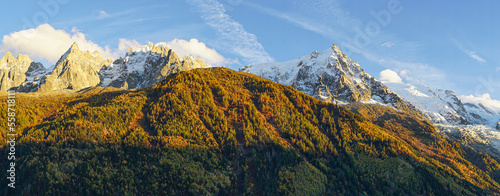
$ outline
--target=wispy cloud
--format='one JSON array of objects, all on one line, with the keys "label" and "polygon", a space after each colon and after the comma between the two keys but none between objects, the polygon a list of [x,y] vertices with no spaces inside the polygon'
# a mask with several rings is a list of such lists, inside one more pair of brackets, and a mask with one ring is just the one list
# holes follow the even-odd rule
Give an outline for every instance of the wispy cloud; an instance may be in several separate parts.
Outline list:
[{"label": "wispy cloud", "polygon": [[253,8],[263,13],[267,14],[271,16],[277,17],[296,25],[302,28],[303,29],[314,32],[328,38],[337,38],[343,36],[338,32],[334,31],[331,27],[325,25],[319,24],[309,21],[302,17],[297,17],[292,15],[288,13],[283,12],[270,8],[259,5],[251,2],[245,1],[243,1],[242,4]]},{"label": "wispy cloud", "polygon": [[102,10],[99,12],[99,14],[98,19],[102,19],[110,17],[110,16],[111,15],[106,12]]},{"label": "wispy cloud", "polygon": [[83,23],[87,23],[101,20],[106,18],[107,19],[115,19],[131,21],[141,20],[139,19],[135,19],[133,18],[137,15],[135,13],[147,12],[153,9],[157,9],[160,5],[150,5],[146,6],[140,6],[128,9],[126,9],[114,12],[108,11],[108,12],[101,10],[94,10],[93,12],[86,16],[75,18],[71,18],[63,21],[59,21],[52,23],[51,24],[55,26],[70,26],[77,25]]},{"label": "wispy cloud", "polygon": [[474,51],[469,51],[468,53],[470,57],[478,61],[479,62],[484,63],[487,61],[480,56]]},{"label": "wispy cloud", "polygon": [[186,0],[189,4],[197,8],[201,13],[201,17],[208,25],[216,30],[227,46],[231,48],[232,52],[241,56],[248,63],[254,64],[255,63],[272,62],[274,60],[265,50],[261,43],[257,40],[257,36],[246,31],[243,26],[228,15],[223,5],[216,0]]},{"label": "wispy cloud", "polygon": [[113,26],[133,25],[134,24],[143,23],[147,21],[160,20],[171,18],[168,16],[160,16],[162,17],[157,17],[141,18],[125,20],[116,20],[112,22],[106,24],[106,26],[110,27]]},{"label": "wispy cloud", "polygon": [[297,12],[302,12],[301,17],[310,19],[314,19],[310,22],[316,21],[315,24],[323,24],[327,26],[332,26],[336,27],[335,31],[345,30],[343,31],[351,32],[355,31],[356,28],[360,28],[362,25],[362,21],[351,16],[349,12],[342,8],[341,4],[341,0],[313,0],[309,1],[297,0],[293,1]]},{"label": "wispy cloud", "polygon": [[388,42],[384,42],[384,43],[380,45],[383,47],[385,47],[390,48],[394,46],[394,43],[389,41]]},{"label": "wispy cloud", "polygon": [[454,38],[450,38],[453,43],[463,52],[466,54],[471,58],[481,63],[485,63],[488,62],[474,51],[470,50],[466,48],[455,39]]}]

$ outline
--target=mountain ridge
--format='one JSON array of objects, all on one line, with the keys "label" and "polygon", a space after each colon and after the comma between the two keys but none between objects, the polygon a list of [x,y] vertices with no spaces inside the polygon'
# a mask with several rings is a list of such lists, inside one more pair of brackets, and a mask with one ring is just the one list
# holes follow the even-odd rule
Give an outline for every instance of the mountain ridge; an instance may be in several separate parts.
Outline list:
[{"label": "mountain ridge", "polygon": [[[142,88],[152,86],[163,79],[170,74],[191,69],[209,67],[202,59],[186,55],[180,59],[174,51],[161,44],[157,44],[149,43],[138,49],[130,48],[123,58],[121,57],[115,60],[108,59],[104,59],[98,51],[81,51],[77,43],[75,41],[54,65],[52,69],[47,69],[37,62],[29,69],[21,62],[14,61],[12,53],[8,52],[3,58],[5,63],[11,66],[2,66],[2,70],[0,74],[6,75],[1,82],[0,91],[5,91],[10,89],[14,89],[18,92],[45,92],[67,90],[72,90],[76,91],[95,86],[123,88]],[[24,59],[31,61],[27,55],[18,55]]]}]

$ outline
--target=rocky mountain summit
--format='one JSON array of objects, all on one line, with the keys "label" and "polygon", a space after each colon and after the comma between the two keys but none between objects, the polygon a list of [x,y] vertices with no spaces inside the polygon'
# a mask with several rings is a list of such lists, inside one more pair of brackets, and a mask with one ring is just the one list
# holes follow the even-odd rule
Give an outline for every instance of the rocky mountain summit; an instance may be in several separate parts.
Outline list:
[{"label": "rocky mountain summit", "polygon": [[354,102],[371,103],[378,103],[392,106],[400,110],[417,115],[421,115],[417,109],[410,103],[406,101],[387,87],[382,82],[378,81],[363,70],[358,63],[351,60],[346,54],[342,53],[338,46],[334,44],[330,48],[322,52],[313,51],[310,55],[285,62],[250,65],[243,67],[240,71],[251,73],[264,78],[269,79],[275,82],[291,86],[318,99],[328,102],[333,102],[339,104],[346,104]]},{"label": "rocky mountain summit", "polygon": [[7,52],[5,56],[0,60],[0,91],[6,91],[12,88],[18,87],[19,86],[28,79],[31,79],[32,77],[36,77],[36,73],[45,71],[45,69],[41,63],[35,62],[30,59],[27,55],[19,54],[16,59],[10,52]]},{"label": "rocky mountain summit", "polygon": [[55,67],[50,74],[45,75],[41,80],[38,91],[63,90],[63,89],[80,90],[88,87],[97,86],[100,82],[98,72],[102,66],[109,65],[112,60],[104,60],[100,55],[98,51],[91,52],[89,51],[84,52],[79,49],[77,43],[74,43],[66,53],[62,55],[59,61],[55,65]]},{"label": "rocky mountain summit", "polygon": [[104,59],[97,50],[93,52],[80,50],[77,43],[74,43],[61,57],[53,67],[52,69],[46,69],[42,64],[33,62],[27,55],[19,55],[17,59],[13,57],[10,51],[0,62],[1,90],[5,91],[12,88],[19,92],[40,92],[64,90],[79,90],[95,86],[125,88],[140,88],[152,86],[163,79],[170,74],[191,69],[210,67],[204,61],[197,57],[185,56],[181,58],[172,50],[163,45],[150,43],[139,49],[129,49],[124,58],[120,58],[113,61],[110,59]]},{"label": "rocky mountain summit", "polygon": [[181,58],[172,50],[161,44],[157,45],[150,43],[139,49],[129,49],[124,58],[120,58],[116,60],[108,66],[104,66],[99,72],[101,83],[98,85],[104,87],[111,86],[119,88],[126,86],[129,88],[140,88],[152,86],[163,79],[170,74],[197,68],[205,68],[209,67],[204,61],[197,57],[185,56]]}]

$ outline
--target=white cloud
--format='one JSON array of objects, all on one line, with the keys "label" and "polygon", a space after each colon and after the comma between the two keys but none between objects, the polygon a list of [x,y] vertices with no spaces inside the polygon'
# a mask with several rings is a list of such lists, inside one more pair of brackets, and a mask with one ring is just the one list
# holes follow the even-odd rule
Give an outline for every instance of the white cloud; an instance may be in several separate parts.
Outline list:
[{"label": "white cloud", "polygon": [[453,43],[463,52],[466,54],[471,58],[481,63],[483,63],[487,62],[486,60],[479,55],[474,51],[470,50],[466,48],[455,39],[454,38],[450,38]]},{"label": "white cloud", "polygon": [[243,26],[228,15],[223,5],[216,0],[187,0],[188,3],[196,7],[201,11],[203,20],[211,27],[215,29],[224,41],[227,46],[231,48],[232,52],[243,57],[246,63],[254,64],[255,63],[270,62],[275,61],[265,50],[255,35],[246,31]]},{"label": "white cloud", "polygon": [[102,10],[99,12],[99,14],[98,19],[102,19],[110,17],[110,16],[111,15],[106,12]]},{"label": "white cloud", "polygon": [[34,59],[46,60],[51,63],[55,63],[69,48],[74,42],[77,42],[81,50],[99,51],[104,58],[115,58],[119,55],[107,47],[101,47],[97,44],[91,41],[86,39],[85,35],[76,28],[72,29],[71,33],[64,30],[57,30],[48,24],[44,24],[33,29],[29,29],[16,32],[4,36],[2,40],[2,44],[0,47],[0,52],[10,51],[16,54],[25,54]]},{"label": "white cloud", "polygon": [[480,56],[474,51],[469,51],[468,53],[470,57],[476,60],[481,63],[485,63],[487,61]]},{"label": "white cloud", "polygon": [[119,43],[117,53],[122,54],[126,53],[131,47],[135,49],[136,48],[141,48],[142,46],[138,41],[134,40],[130,40],[122,38],[119,41]]},{"label": "white cloud", "polygon": [[402,80],[402,79],[398,74],[398,73],[392,70],[388,69],[381,71],[379,75],[380,75],[380,80],[385,83],[403,83]]},{"label": "white cloud", "polygon": [[500,100],[496,100],[491,98],[490,94],[486,93],[478,97],[471,95],[465,96],[463,95],[459,96],[459,98],[462,102],[466,102],[479,104],[480,103],[489,108],[497,112],[500,112]]},{"label": "white cloud", "polygon": [[199,57],[204,60],[207,64],[214,65],[221,65],[228,62],[228,61],[214,49],[206,47],[206,43],[200,42],[196,39],[191,39],[188,41],[180,39],[175,39],[169,42],[163,44],[175,52],[181,57],[187,55]]},{"label": "white cloud", "polygon": [[[142,44],[135,40],[129,40],[123,38],[119,39],[118,48],[111,49],[109,46],[102,47],[95,43],[86,39],[85,35],[77,28],[72,28],[71,33],[64,30],[57,30],[47,24],[38,26],[36,29],[30,29],[12,33],[3,37],[3,42],[0,46],[0,53],[4,53],[10,51],[15,54],[25,54],[29,56],[33,59],[48,61],[50,63],[55,63],[69,48],[74,42],[78,43],[80,50],[98,51],[105,58],[115,59],[127,52],[130,47],[135,48],[141,48]],[[185,55],[198,56],[210,65],[221,65],[225,63],[233,63],[237,61],[228,60],[218,53],[215,49],[209,48],[203,42],[199,42],[196,38],[188,41],[180,39],[175,39],[171,41],[163,44],[172,49],[181,57]]]},{"label": "white cloud", "polygon": [[380,45],[383,47],[385,47],[390,48],[394,46],[394,43],[393,43],[389,41],[387,42],[386,42]]}]

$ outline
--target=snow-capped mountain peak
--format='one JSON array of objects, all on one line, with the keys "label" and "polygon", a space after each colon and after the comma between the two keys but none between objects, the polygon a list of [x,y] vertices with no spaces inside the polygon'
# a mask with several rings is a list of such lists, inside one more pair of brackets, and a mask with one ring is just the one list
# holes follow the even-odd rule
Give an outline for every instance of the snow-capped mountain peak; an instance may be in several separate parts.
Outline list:
[{"label": "snow-capped mountain peak", "polygon": [[339,103],[359,102],[374,103],[378,103],[393,106],[401,110],[419,115],[420,113],[409,103],[393,92],[382,83],[373,78],[362,69],[358,63],[353,61],[344,54],[337,45],[332,44],[330,48],[320,52],[314,51],[309,55],[288,61],[284,62],[277,62],[249,65],[242,68],[241,71],[252,73],[258,76],[283,84],[291,86],[297,89],[321,100]]},{"label": "snow-capped mountain peak", "polygon": [[408,101],[422,112],[429,119],[436,123],[442,124],[459,126],[464,125],[485,125],[491,127],[495,127],[500,119],[500,114],[497,113],[481,104],[464,103],[457,97],[453,91],[449,90],[436,89],[434,90],[424,85],[412,84],[403,84],[387,83],[386,85],[391,89]]},{"label": "snow-capped mountain peak", "polygon": [[186,56],[181,59],[173,50],[168,48],[163,43],[154,44],[150,42],[148,44],[136,49],[132,48],[126,53],[124,58],[120,58],[114,61],[110,66],[104,67],[99,71],[101,78],[100,86],[105,86],[122,87],[126,84],[130,88],[141,88],[151,86],[162,80],[168,75],[175,72],[197,68],[202,68],[209,67],[204,61],[196,57]]}]

